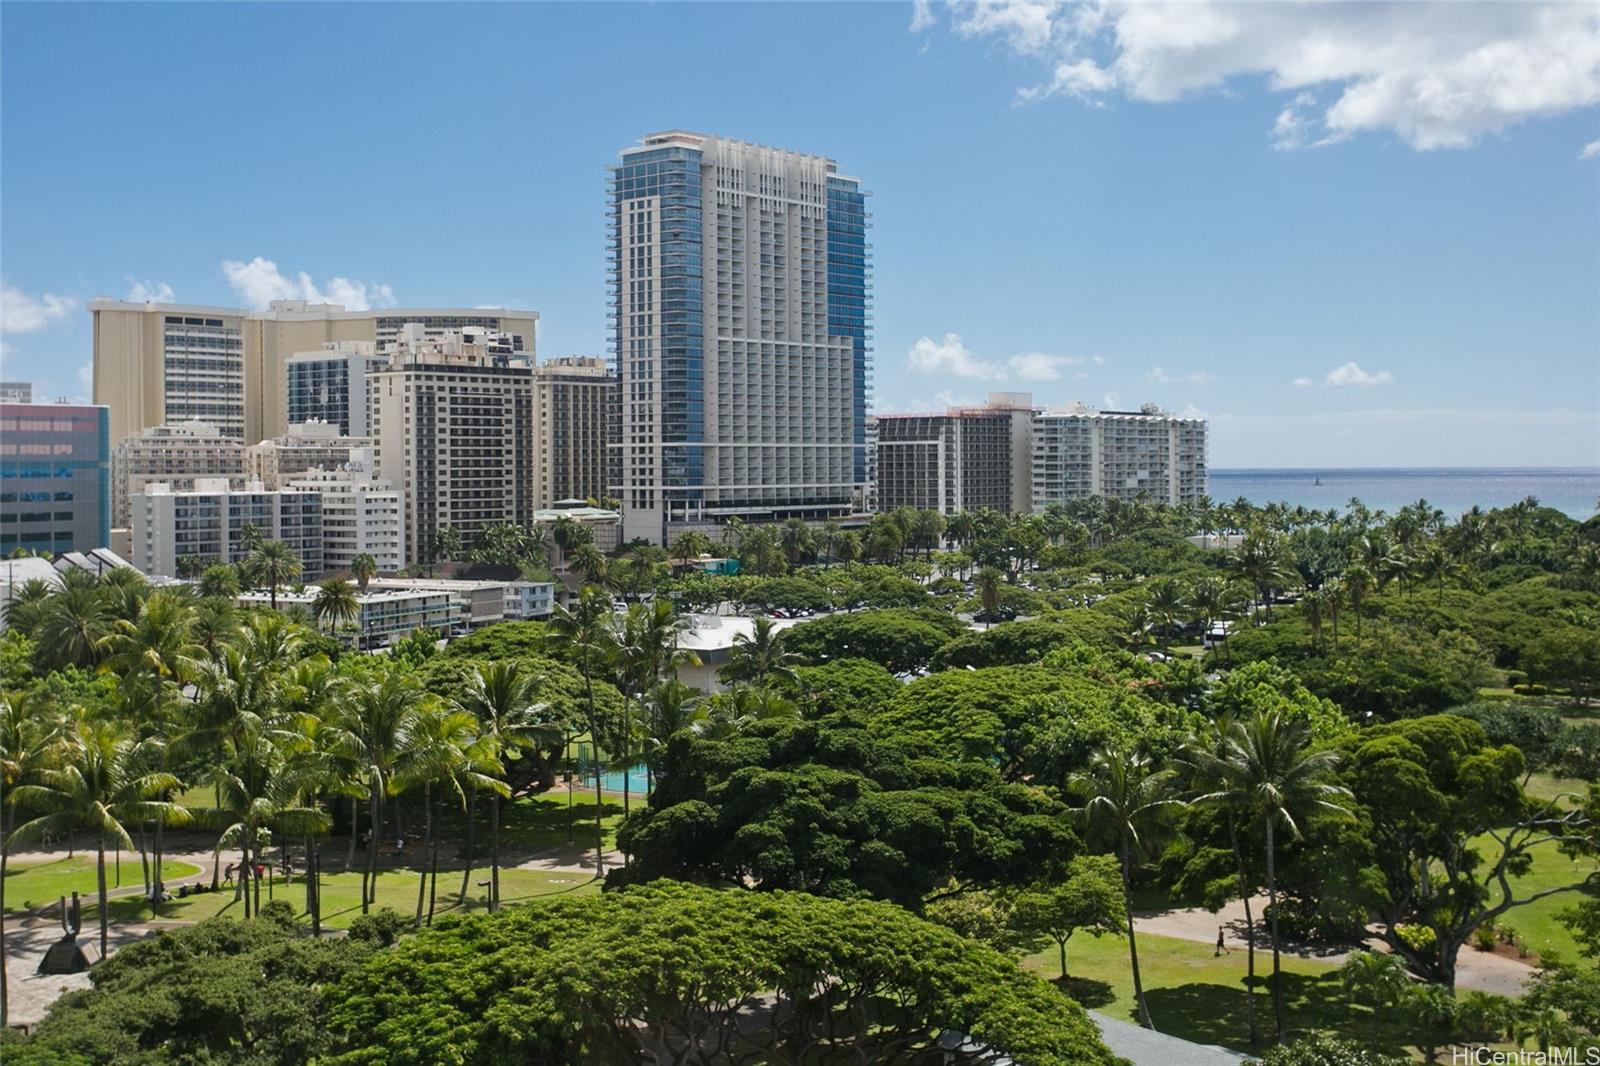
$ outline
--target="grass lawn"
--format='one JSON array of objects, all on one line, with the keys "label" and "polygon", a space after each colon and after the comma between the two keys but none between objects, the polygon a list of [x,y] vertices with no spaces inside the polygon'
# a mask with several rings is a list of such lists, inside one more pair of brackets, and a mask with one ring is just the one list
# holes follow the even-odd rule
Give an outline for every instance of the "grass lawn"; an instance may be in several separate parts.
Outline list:
[{"label": "grass lawn", "polygon": [[[1537,772],[1530,776],[1525,790],[1529,796],[1542,800],[1551,800],[1562,795],[1581,797],[1586,795],[1588,788],[1588,782],[1576,778],[1562,777],[1546,772]],[[1575,801],[1569,798],[1563,804],[1569,808],[1582,799]]]},{"label": "grass lawn", "polygon": [[[1501,919],[1500,926],[1513,928],[1535,953],[1542,955],[1554,953],[1569,961],[1578,958],[1577,947],[1568,930],[1555,919],[1558,913],[1574,906],[1585,897],[1582,891],[1561,893],[1509,911]],[[1534,847],[1535,863],[1527,875],[1510,880],[1517,896],[1581,879],[1584,874],[1595,869],[1595,859],[1573,859],[1561,854],[1554,841]],[[1493,853],[1483,849],[1486,856]]]},{"label": "grass lawn", "polygon": [[[1244,1052],[1261,1052],[1249,1046],[1245,999],[1246,954],[1242,949],[1217,959],[1210,944],[1154,935],[1137,937],[1142,980],[1153,1023],[1161,1031],[1204,1044],[1216,1044]],[[1350,1002],[1338,980],[1336,966],[1285,955],[1283,962],[1288,1023],[1292,1034],[1312,1030],[1365,1035],[1392,1053],[1405,1053],[1401,1028]],[[1069,993],[1083,1005],[1122,1020],[1134,1021],[1134,1003],[1126,937],[1093,937],[1079,935],[1068,942]],[[1258,1022],[1264,1034],[1271,1032],[1270,952],[1257,951],[1257,1007]],[[1054,944],[1023,961],[1025,967],[1051,979],[1059,976],[1058,952]]]},{"label": "grass lawn", "polygon": [[[113,923],[143,922],[152,920],[195,921],[218,915],[242,916],[242,908],[231,887],[219,891],[166,902],[153,906],[143,899],[116,899],[109,902]],[[599,891],[599,884],[590,874],[509,869],[501,870],[501,899],[505,906],[569,894],[591,894]],[[322,882],[323,925],[330,928],[344,928],[361,915],[360,898],[361,874],[325,873]],[[477,883],[488,880],[487,867],[475,867],[471,877],[464,911],[458,906],[462,872],[459,867],[440,870],[435,915],[479,911],[487,908],[487,890]],[[420,872],[405,869],[379,871],[376,909],[387,906],[407,916],[414,914]],[[306,921],[304,882],[298,878],[288,886],[275,877],[271,889],[272,898],[290,901]],[[84,906],[84,928],[98,920],[96,904]],[[264,881],[260,889],[263,904],[269,899],[268,886]]]},{"label": "grass lawn", "polygon": [[[571,819],[574,847],[592,849],[594,845],[595,800],[592,790],[573,792],[570,817],[566,790],[559,787],[551,792],[508,802],[501,811],[501,851],[536,852],[565,848],[568,843],[568,827]],[[621,797],[607,794],[601,808],[601,817],[606,850],[615,848],[615,831],[622,820],[623,808]],[[454,842],[465,841],[465,814],[458,810],[446,812],[440,820],[442,854]],[[488,848],[490,814],[486,801],[479,804],[476,814],[475,848]],[[644,807],[644,797],[634,795],[633,809]],[[415,816],[408,819],[408,829],[416,826]]]},{"label": "grass lawn", "polygon": [[[89,853],[42,863],[8,862],[5,883],[6,911],[24,911],[52,903],[76,890],[84,897],[96,896],[98,885],[95,854]],[[119,885],[115,853],[107,852],[106,863],[108,892],[119,887],[143,886],[143,873],[137,853],[125,853],[121,856]],[[162,863],[162,879],[168,882],[198,873],[200,869],[189,863],[167,860]]]}]

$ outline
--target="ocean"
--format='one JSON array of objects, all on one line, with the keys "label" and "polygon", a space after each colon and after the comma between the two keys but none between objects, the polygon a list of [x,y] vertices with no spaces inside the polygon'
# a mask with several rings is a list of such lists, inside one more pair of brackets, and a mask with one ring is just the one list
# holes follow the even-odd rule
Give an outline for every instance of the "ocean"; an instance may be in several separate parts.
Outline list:
[{"label": "ocean", "polygon": [[1424,499],[1453,518],[1475,505],[1488,509],[1509,505],[1531,495],[1542,504],[1582,520],[1594,516],[1600,495],[1600,467],[1577,468],[1212,469],[1209,475],[1209,495],[1214,502],[1230,502],[1242,496],[1256,505],[1279,501],[1312,509],[1344,508],[1352,498],[1359,498],[1368,508],[1392,513],[1400,507]]}]

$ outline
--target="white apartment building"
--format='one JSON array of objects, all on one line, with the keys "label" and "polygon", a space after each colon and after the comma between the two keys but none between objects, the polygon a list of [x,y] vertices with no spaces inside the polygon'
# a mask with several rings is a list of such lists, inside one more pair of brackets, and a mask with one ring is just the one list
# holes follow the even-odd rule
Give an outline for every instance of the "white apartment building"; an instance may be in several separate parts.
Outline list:
[{"label": "white apartment building", "polygon": [[395,573],[405,566],[406,554],[403,496],[386,480],[374,476],[372,448],[351,448],[348,462],[332,469],[309,470],[288,479],[289,488],[319,493],[321,501],[323,556],[324,568],[330,572],[349,572],[357,555],[368,554],[373,558],[380,573]]},{"label": "white apartment building", "polygon": [[247,556],[245,526],[253,525],[263,540],[285,542],[301,561],[304,579],[312,580],[324,572],[320,494],[301,490],[268,490],[258,483],[249,483],[242,489],[231,489],[226,479],[197,479],[194,490],[177,491],[165,483],[152,482],[132,498],[132,565],[150,576],[176,577],[180,558],[193,555],[207,563],[236,563]]},{"label": "white apartment building", "polygon": [[[366,650],[388,646],[410,635],[415,629],[426,628],[444,638],[452,633],[458,614],[457,604],[448,592],[411,588],[370,588],[357,594],[357,617],[349,626],[336,629],[334,634],[348,644]],[[298,591],[280,588],[276,597],[278,611],[294,610],[310,613],[318,591],[314,586]],[[243,593],[235,601],[240,607],[270,608],[271,598],[268,592],[256,590]]]},{"label": "white apartment building", "polygon": [[648,135],[611,169],[610,263],[614,353],[620,384],[620,421],[613,434],[612,492],[623,504],[623,536],[667,544],[679,529],[714,526],[735,516],[748,521],[841,518],[865,505],[866,417],[869,389],[867,212],[860,180],[842,175],[828,158],[678,130]]},{"label": "white apartment building", "polygon": [[533,358],[537,313],[490,308],[438,308],[347,310],[339,304],[312,304],[302,300],[274,300],[265,311],[175,304],[137,303],[97,297],[87,305],[93,317],[93,382],[95,402],[110,407],[110,437],[112,445],[149,427],[197,418],[219,425],[225,435],[247,442],[282,436],[288,424],[285,363],[296,353],[317,351],[329,342],[356,341],[382,346],[397,340],[406,325],[418,326],[425,338],[439,339],[447,333],[475,328],[506,333],[516,351]]},{"label": "white apartment building", "polygon": [[388,363],[388,356],[379,354],[375,341],[338,341],[325,344],[321,350],[295,353],[284,364],[287,417],[289,424],[316,421],[334,424],[344,436],[365,437],[370,434],[370,399],[368,376],[371,371]]},{"label": "white apartment building", "polygon": [[371,438],[342,436],[338,424],[318,421],[291,423],[281,436],[251,445],[244,449],[246,477],[260,482],[270,489],[281,488],[292,478],[312,469],[331,469],[348,464],[355,453],[372,447]]},{"label": "white apartment building", "polygon": [[1097,411],[1081,403],[1039,413],[1033,423],[1032,501],[1035,512],[1042,512],[1047,505],[1095,495],[1176,505],[1198,499],[1207,493],[1207,422],[1203,419],[1178,416],[1147,403],[1136,411]]},{"label": "white apartment building", "polygon": [[607,491],[608,435],[611,411],[617,385],[604,359],[593,357],[566,357],[544,361],[533,369],[535,476],[535,507],[553,507],[558,501],[598,499]]},{"label": "white apartment building", "polygon": [[225,435],[218,423],[190,420],[180,423],[150,427],[117,443],[112,451],[112,527],[127,528],[131,523],[131,496],[142,493],[151,482],[161,482],[178,491],[193,490],[196,479],[227,479],[237,487],[247,478],[244,444],[237,438]]},{"label": "white apartment building", "polygon": [[534,513],[533,376],[531,360],[520,355],[507,334],[471,329],[430,341],[413,329],[387,351],[392,361],[370,374],[376,473],[401,491],[405,502],[405,543],[412,562],[428,558],[435,535],[448,525],[468,544],[485,527],[506,521],[529,526]]},{"label": "white apartment building", "polygon": [[531,620],[546,617],[554,611],[554,583],[513,580],[444,578],[385,577],[372,579],[368,587],[378,589],[419,589],[445,593],[451,597],[458,611],[450,633],[457,635],[475,629],[505,621]]}]

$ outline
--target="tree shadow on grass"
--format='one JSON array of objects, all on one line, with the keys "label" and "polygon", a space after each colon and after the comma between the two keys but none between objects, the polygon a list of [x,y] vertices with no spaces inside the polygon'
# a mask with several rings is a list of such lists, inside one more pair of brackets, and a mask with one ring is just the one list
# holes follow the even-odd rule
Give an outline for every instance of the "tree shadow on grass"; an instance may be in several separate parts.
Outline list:
[{"label": "tree shadow on grass", "polygon": [[1064,982],[1061,978],[1053,978],[1051,983],[1085,1008],[1098,1008],[1112,1003],[1116,997],[1111,985],[1107,982],[1086,978],[1069,976]]},{"label": "tree shadow on grass", "polygon": [[[1202,1044],[1222,1046],[1249,1053],[1258,1053],[1266,1049],[1250,1047],[1244,981],[1236,986],[1203,981],[1146,990],[1146,1000],[1157,1030]],[[1286,1021],[1291,1037],[1312,1030],[1337,1031],[1368,1043],[1389,1054],[1405,1055],[1403,1035],[1397,1026],[1352,1003],[1335,974],[1319,976],[1284,973]],[[1265,1041],[1274,1030],[1270,972],[1266,981],[1259,980],[1255,1001],[1258,1026]]]}]

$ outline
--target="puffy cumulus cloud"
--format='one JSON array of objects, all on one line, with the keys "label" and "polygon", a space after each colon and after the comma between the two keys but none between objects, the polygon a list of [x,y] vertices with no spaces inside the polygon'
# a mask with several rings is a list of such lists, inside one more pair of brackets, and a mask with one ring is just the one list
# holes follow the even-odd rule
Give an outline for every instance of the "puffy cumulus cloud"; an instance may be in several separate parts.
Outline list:
[{"label": "puffy cumulus cloud", "polygon": [[1391,383],[1393,379],[1389,370],[1367,372],[1354,361],[1350,361],[1328,372],[1323,379],[1327,385],[1338,387],[1348,386],[1367,387]]},{"label": "puffy cumulus cloud", "polygon": [[[963,39],[992,38],[1029,61],[1049,64],[1047,80],[1018,90],[1021,102],[1066,95],[1092,100],[1119,95],[1150,102],[1174,101],[1196,92],[1221,89],[1237,78],[1264,76],[1272,90],[1291,95],[1271,128],[1272,143],[1284,149],[1333,143],[1363,132],[1389,130],[1417,149],[1459,148],[1522,122],[1600,103],[1600,6],[1556,1],[1492,4],[1425,2],[1397,4],[1337,3],[1272,4],[1201,0],[1094,0],[1084,3],[986,3],[960,0],[949,5],[949,25]],[[919,12],[912,27],[923,31],[935,20],[931,13]],[[1305,94],[1323,90],[1324,105]]]},{"label": "puffy cumulus cloud", "polygon": [[1156,366],[1146,373],[1146,379],[1154,383],[1164,385],[1179,382],[1200,385],[1209,384],[1215,380],[1215,375],[1203,370],[1197,370],[1187,373],[1170,373],[1160,366]]},{"label": "puffy cumulus cloud", "polygon": [[946,332],[941,342],[925,336],[919,339],[908,352],[907,363],[910,369],[920,372],[954,375],[971,378],[998,378],[1004,376],[1003,371],[993,363],[976,358],[964,344],[960,335]]},{"label": "puffy cumulus cloud", "polygon": [[933,27],[936,21],[932,8],[931,0],[914,0],[912,21],[909,26],[909,31],[914,33],[924,31]]},{"label": "puffy cumulus cloud", "polygon": [[1578,158],[1582,160],[1592,159],[1600,156],[1600,140],[1596,140],[1590,142],[1583,147],[1579,153]]},{"label": "puffy cumulus cloud", "polygon": [[144,281],[129,278],[130,286],[126,299],[131,302],[173,303],[176,297],[173,289],[168,283]]},{"label": "puffy cumulus cloud", "polygon": [[282,273],[273,261],[257,256],[248,262],[229,260],[223,262],[221,268],[235,294],[253,309],[264,310],[275,300],[303,300],[315,303],[338,303],[350,310],[367,310],[371,308],[393,306],[396,298],[389,284],[362,282],[338,276],[329,279],[325,288],[319,288],[308,273],[302,271],[292,278]]},{"label": "puffy cumulus cloud", "polygon": [[78,302],[71,298],[45,293],[35,297],[10,284],[0,284],[0,333],[18,334],[36,332],[65,318],[79,307]]},{"label": "puffy cumulus cloud", "polygon": [[1080,367],[1086,361],[1081,357],[1056,355],[1040,352],[1029,352],[1014,355],[1009,358],[1008,365],[1018,379],[1030,381],[1053,381],[1061,379],[1063,368]]}]

